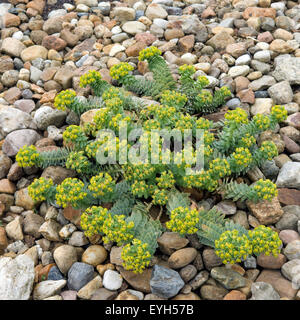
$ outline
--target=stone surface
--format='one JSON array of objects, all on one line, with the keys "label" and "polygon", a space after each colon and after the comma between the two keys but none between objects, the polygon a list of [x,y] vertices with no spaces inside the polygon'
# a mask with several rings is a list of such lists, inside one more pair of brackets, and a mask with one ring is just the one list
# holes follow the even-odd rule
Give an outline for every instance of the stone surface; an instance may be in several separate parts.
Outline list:
[{"label": "stone surface", "polygon": [[66,274],[74,263],[78,261],[76,249],[72,246],[68,245],[62,245],[55,250],[53,256],[56,263],[58,267],[63,274]]},{"label": "stone surface", "polygon": [[252,284],[251,289],[252,295],[251,300],[280,300],[280,296],[279,295],[274,289],[271,284],[262,282],[256,282]]},{"label": "stone surface", "polygon": [[286,162],[282,167],[277,178],[276,184],[279,188],[284,187],[291,188],[300,189],[300,163],[296,162]]},{"label": "stone surface", "polygon": [[35,286],[33,293],[33,299],[36,300],[42,300],[49,297],[53,296],[59,293],[60,293],[61,289],[66,286],[67,281],[65,280],[61,280],[55,281],[51,280],[47,280],[39,283]]},{"label": "stone surface", "polygon": [[171,268],[174,269],[182,268],[190,263],[195,259],[197,254],[197,250],[193,248],[183,248],[173,253],[168,260],[168,263]]},{"label": "stone surface", "polygon": [[70,290],[74,290],[78,291],[83,287],[90,281],[93,279],[94,272],[94,268],[92,266],[85,263],[79,262],[75,262],[71,267],[68,272],[68,287]]},{"label": "stone surface", "polygon": [[227,289],[234,289],[238,288],[246,286],[245,285],[245,281],[243,277],[237,272],[233,270],[227,269],[224,267],[216,267],[211,270],[211,274],[212,278],[213,278],[219,282]]}]

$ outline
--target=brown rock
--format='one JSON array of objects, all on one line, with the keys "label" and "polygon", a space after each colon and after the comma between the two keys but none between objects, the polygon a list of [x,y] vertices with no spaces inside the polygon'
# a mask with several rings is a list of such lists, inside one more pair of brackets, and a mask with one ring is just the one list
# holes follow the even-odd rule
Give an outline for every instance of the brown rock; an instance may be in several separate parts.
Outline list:
[{"label": "brown rock", "polygon": [[28,8],[29,8],[36,10],[41,16],[43,13],[43,11],[45,7],[46,3],[44,0],[32,0],[34,1],[30,1],[26,6]]},{"label": "brown rock", "polygon": [[273,41],[274,39],[272,35],[269,31],[262,33],[257,36],[258,41],[262,42],[266,42],[269,43]]},{"label": "brown rock", "polygon": [[69,30],[67,29],[63,29],[60,34],[61,39],[62,39],[66,42],[68,46],[72,47],[76,46],[77,43],[78,45],[79,40],[79,36],[73,33]]},{"label": "brown rock", "polygon": [[[2,204],[0,210],[1,213],[2,211],[6,212],[7,211],[9,210],[10,206],[12,206],[14,203],[14,196],[12,195],[0,193],[0,204]],[[3,206],[2,205],[6,206],[5,207],[5,208],[3,211]]]},{"label": "brown rock", "polygon": [[15,204],[18,206],[22,207],[27,210],[30,210],[34,208],[35,207],[35,203],[29,195],[28,193],[28,189],[26,188],[25,188],[18,190],[15,194]]},{"label": "brown rock", "polygon": [[150,33],[144,32],[146,33],[139,33],[135,35],[135,40],[138,41],[144,42],[148,45],[146,46],[150,46],[153,42],[157,40],[157,37]]},{"label": "brown rock", "polygon": [[21,21],[19,17],[19,16],[10,13],[6,13],[3,17],[4,25],[6,28],[14,27],[18,27],[20,25]]},{"label": "brown rock", "polygon": [[212,8],[210,7],[207,8],[202,12],[201,17],[203,19],[205,19],[216,16],[216,14]]},{"label": "brown rock", "polygon": [[52,90],[43,94],[41,100],[40,98],[40,102],[41,104],[48,103],[53,103],[56,96],[57,92],[56,90]]},{"label": "brown rock", "polygon": [[42,45],[48,49],[48,50],[53,49],[57,51],[61,51],[62,50],[67,46],[67,42],[64,40],[55,36],[51,35],[47,36],[43,39]]},{"label": "brown rock", "polygon": [[6,101],[11,104],[12,104],[20,98],[22,93],[20,89],[16,87],[13,87],[5,91],[3,96]]},{"label": "brown rock", "polygon": [[299,233],[293,230],[282,230],[281,232],[280,230],[279,236],[282,241],[285,245],[295,240],[300,240],[300,237]]},{"label": "brown rock", "polygon": [[287,261],[286,257],[282,254],[279,254],[277,258],[272,255],[267,256],[263,254],[260,254],[257,258],[257,262],[259,266],[260,266],[267,269],[280,269],[285,262]]},{"label": "brown rock", "polygon": [[246,300],[246,295],[243,293],[237,290],[233,290],[231,291],[227,294],[225,296],[223,299],[224,300]]},{"label": "brown rock", "polygon": [[111,291],[107,289],[104,288],[100,288],[95,291],[91,297],[91,300],[113,300],[118,295],[117,291]]},{"label": "brown rock", "polygon": [[282,276],[280,271],[270,270],[263,270],[259,276],[256,280],[256,282],[265,282],[271,284],[278,293],[279,294],[281,298],[286,297],[290,299],[294,298],[297,292],[297,290],[292,288],[292,282],[287,280]]},{"label": "brown rock", "polygon": [[226,48],[226,52],[236,58],[237,58],[242,55],[246,53],[246,44],[244,42],[240,42],[238,43],[232,43],[227,45]]},{"label": "brown rock", "polygon": [[195,293],[193,292],[188,293],[190,294],[179,294],[175,296],[175,297],[171,299],[173,300],[201,300],[199,296]]},{"label": "brown rock", "polygon": [[184,248],[189,242],[186,238],[182,237],[180,237],[178,233],[168,232],[164,232],[161,237],[157,240],[161,251],[166,254],[170,255],[176,250],[178,250]]},{"label": "brown rock", "polygon": [[117,269],[120,273],[123,278],[136,290],[141,291],[145,293],[149,293],[151,292],[150,285],[150,281],[152,272],[152,268],[146,269],[145,269],[143,273],[139,274],[136,274],[131,271],[128,271],[123,268],[124,267],[118,266],[117,265]]},{"label": "brown rock", "polygon": [[75,209],[70,206],[67,207],[63,209],[63,214],[65,218],[77,226],[80,226],[80,219],[82,210]]},{"label": "brown rock", "polygon": [[72,170],[67,169],[62,167],[56,166],[49,166],[51,167],[47,167],[43,172],[41,176],[47,179],[51,178],[53,180],[54,184],[61,184],[66,178],[71,177],[71,178],[75,177],[76,173]]},{"label": "brown rock", "polygon": [[14,194],[15,190],[16,192],[16,188],[14,184],[15,183],[13,183],[7,179],[1,179],[0,182],[0,193],[3,193]]},{"label": "brown rock", "polygon": [[128,57],[130,56],[134,57],[139,55],[139,53],[142,49],[146,48],[147,44],[145,42],[141,41],[137,41],[136,43],[128,47],[125,51],[125,52]]},{"label": "brown rock", "polygon": [[182,268],[190,263],[195,259],[197,254],[197,250],[194,248],[184,248],[172,253],[172,254],[168,260],[168,263],[171,268],[174,269]]},{"label": "brown rock", "polygon": [[281,53],[290,53],[294,51],[295,49],[285,41],[281,39],[274,39],[270,45],[269,49],[276,52]]},{"label": "brown rock", "polygon": [[283,211],[280,205],[279,201],[277,197],[276,197],[269,201],[263,201],[256,203],[255,203],[248,201],[246,203],[251,213],[258,219],[261,224],[266,224],[264,225],[272,224],[276,223],[281,217],[283,215]]},{"label": "brown rock", "polygon": [[224,296],[229,292],[225,288],[213,286],[211,285],[203,285],[200,289],[200,293],[202,298],[206,300],[223,300]]},{"label": "brown rock", "polygon": [[214,249],[209,248],[205,248],[203,252],[203,259],[205,266],[207,270],[211,270],[214,266],[215,267],[222,265],[222,261],[215,253]]},{"label": "brown rock", "polygon": [[132,294],[128,291],[124,291],[120,293],[115,300],[139,300],[139,298],[135,295]]},{"label": "brown rock", "polygon": [[247,7],[243,13],[243,17],[246,21],[247,20],[251,17],[269,17],[273,19],[275,19],[276,15],[276,9],[272,8],[265,8],[251,7]]},{"label": "brown rock", "polygon": [[215,50],[220,51],[225,50],[226,47],[230,44],[236,43],[235,42],[235,41],[227,32],[223,31],[213,36],[211,39],[206,42],[207,45],[212,46]]},{"label": "brown rock", "polygon": [[238,92],[242,90],[247,89],[250,83],[250,82],[247,78],[242,76],[238,76],[238,77],[234,79],[236,90],[236,92]]},{"label": "brown rock", "polygon": [[245,103],[254,104],[255,100],[255,95],[252,89],[246,89],[239,91],[236,95],[241,101],[241,102]]},{"label": "brown rock", "polygon": [[185,52],[191,52],[194,46],[195,40],[195,36],[193,35],[187,35],[178,40],[180,41],[178,43],[178,44],[180,51]]},{"label": "brown rock", "polygon": [[5,229],[2,227],[0,227],[0,250],[2,250],[6,249],[7,245],[8,247],[8,242]]}]

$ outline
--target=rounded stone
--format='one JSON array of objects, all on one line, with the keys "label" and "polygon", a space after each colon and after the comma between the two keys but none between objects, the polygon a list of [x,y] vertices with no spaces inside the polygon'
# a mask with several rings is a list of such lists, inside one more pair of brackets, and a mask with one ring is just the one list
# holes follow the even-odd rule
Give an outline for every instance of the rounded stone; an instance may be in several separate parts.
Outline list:
[{"label": "rounded stone", "polygon": [[60,271],[64,274],[66,274],[74,263],[77,262],[77,252],[75,248],[75,247],[68,245],[62,245],[55,250],[53,256],[56,263]]},{"label": "rounded stone", "polygon": [[91,245],[85,250],[82,256],[82,262],[92,265],[95,267],[105,261],[107,257],[107,252],[103,246],[97,245]]}]

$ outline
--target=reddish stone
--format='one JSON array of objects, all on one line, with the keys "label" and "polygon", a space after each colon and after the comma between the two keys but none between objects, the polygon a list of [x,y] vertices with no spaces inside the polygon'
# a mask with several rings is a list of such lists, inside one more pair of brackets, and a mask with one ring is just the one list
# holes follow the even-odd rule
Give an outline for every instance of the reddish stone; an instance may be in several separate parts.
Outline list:
[{"label": "reddish stone", "polygon": [[152,44],[153,42],[157,40],[157,37],[150,33],[140,33],[135,35],[135,39],[136,41],[140,41],[145,42],[148,46]]},{"label": "reddish stone", "polygon": [[39,268],[38,274],[38,278],[39,282],[46,280],[47,280],[48,274],[50,270],[54,265],[55,267],[55,264],[53,263],[51,264],[49,264],[44,267],[40,269]]},{"label": "reddish stone", "polygon": [[247,7],[243,13],[243,17],[246,21],[247,20],[251,17],[269,17],[273,19],[277,18],[276,17],[276,9],[272,8],[265,8],[251,7]]},{"label": "reddish stone", "polygon": [[7,179],[1,179],[0,182],[0,193],[14,194],[16,190],[16,188],[14,184],[15,183],[13,183]]},{"label": "reddish stone", "polygon": [[62,39],[52,35],[44,37],[42,44],[42,45],[48,49],[48,50],[53,49],[57,51],[61,51],[62,50],[67,46],[67,42]]},{"label": "reddish stone", "polygon": [[243,293],[237,290],[233,290],[231,291],[227,294],[225,296],[223,299],[224,300],[246,300],[246,295]]},{"label": "reddish stone", "polygon": [[185,52],[191,52],[194,46],[195,40],[195,39],[194,35],[188,35],[181,38],[178,43],[180,51]]},{"label": "reddish stone", "polygon": [[128,47],[125,52],[127,56],[130,56],[135,57],[139,55],[139,52],[143,49],[147,47],[147,44],[145,42],[141,41],[137,41],[136,43]]},{"label": "reddish stone", "polygon": [[243,42],[239,42],[241,43],[236,43],[228,44],[226,47],[226,52],[236,58],[237,58],[242,55],[246,53],[246,44]]},{"label": "reddish stone", "polygon": [[138,64],[138,71],[142,74],[144,74],[149,71],[148,66],[148,62],[146,61],[139,61]]},{"label": "reddish stone", "polygon": [[28,8],[35,10],[41,15],[43,14],[43,11],[45,7],[45,3],[46,4],[44,0],[32,0],[34,1],[30,1],[26,6]]},{"label": "reddish stone", "polygon": [[285,205],[296,205],[300,206],[300,190],[294,189],[282,188],[278,188],[278,198],[280,202],[281,203]]},{"label": "reddish stone", "polygon": [[273,41],[274,39],[272,35],[269,31],[262,33],[257,36],[257,40],[261,42],[265,42],[269,43]]},{"label": "reddish stone", "polygon": [[282,138],[285,144],[285,147],[288,152],[292,154],[297,153],[299,153],[300,152],[300,148],[299,144],[298,144],[292,140],[292,139],[285,135],[282,135]]},{"label": "reddish stone", "polygon": [[73,207],[68,206],[63,210],[63,214],[66,219],[78,226],[80,226],[80,224],[81,210],[74,209]]},{"label": "reddish stone", "polygon": [[207,8],[202,12],[201,17],[203,19],[207,19],[207,18],[216,16],[216,14],[212,8],[210,7]]},{"label": "reddish stone", "polygon": [[257,261],[258,265],[264,268],[269,269],[280,269],[285,262],[287,261],[286,257],[282,254],[280,254],[276,257],[275,257],[272,255],[267,256],[263,254],[261,254],[257,257]]},{"label": "reddish stone", "polygon": [[16,15],[10,13],[6,13],[3,18],[4,24],[4,25],[6,28],[15,27],[19,26],[21,22],[20,18]]},{"label": "reddish stone", "polygon": [[238,77],[234,79],[235,86],[236,92],[238,92],[242,90],[247,89],[250,83],[250,82],[247,78],[242,76],[238,76]]},{"label": "reddish stone", "polygon": [[255,95],[252,89],[244,89],[236,94],[236,96],[242,101],[240,102],[254,104],[255,100]]},{"label": "reddish stone", "polygon": [[8,103],[12,104],[20,98],[22,93],[20,89],[16,87],[13,87],[4,92],[4,98]]}]

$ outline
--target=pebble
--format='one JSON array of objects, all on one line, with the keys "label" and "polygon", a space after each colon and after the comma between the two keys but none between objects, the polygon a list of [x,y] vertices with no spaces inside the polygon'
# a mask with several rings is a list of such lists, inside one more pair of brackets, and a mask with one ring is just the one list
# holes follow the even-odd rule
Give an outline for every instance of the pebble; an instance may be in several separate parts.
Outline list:
[{"label": "pebble", "polygon": [[68,245],[63,245],[55,249],[55,250],[53,254],[54,259],[60,271],[64,274],[66,274],[74,263],[77,262],[77,253],[76,249],[72,246]]},{"label": "pebble", "polygon": [[106,289],[111,290],[117,290],[121,288],[123,281],[122,277],[121,276],[117,271],[111,270],[106,270],[103,277],[103,285]]},{"label": "pebble", "polygon": [[262,282],[254,282],[251,287],[251,291],[252,295],[251,300],[280,300],[280,296],[279,295],[270,284]]},{"label": "pebble", "polygon": [[68,272],[68,287],[70,290],[74,290],[78,291],[83,287],[90,281],[92,280],[94,274],[94,270],[93,266],[90,265],[82,262],[75,262],[71,267]]},{"label": "pebble", "polygon": [[173,269],[178,269],[184,267],[190,263],[195,259],[197,254],[197,250],[193,248],[184,248],[172,253],[172,254],[168,260],[168,262],[169,266]]},{"label": "pebble", "polygon": [[106,259],[107,257],[107,252],[103,246],[97,245],[91,245],[85,250],[82,256],[82,261],[95,267],[98,265],[102,264]]},{"label": "pebble", "polygon": [[291,242],[287,244],[287,245],[283,251],[284,255],[286,256],[288,260],[299,259],[300,259],[300,240],[295,240]]}]

